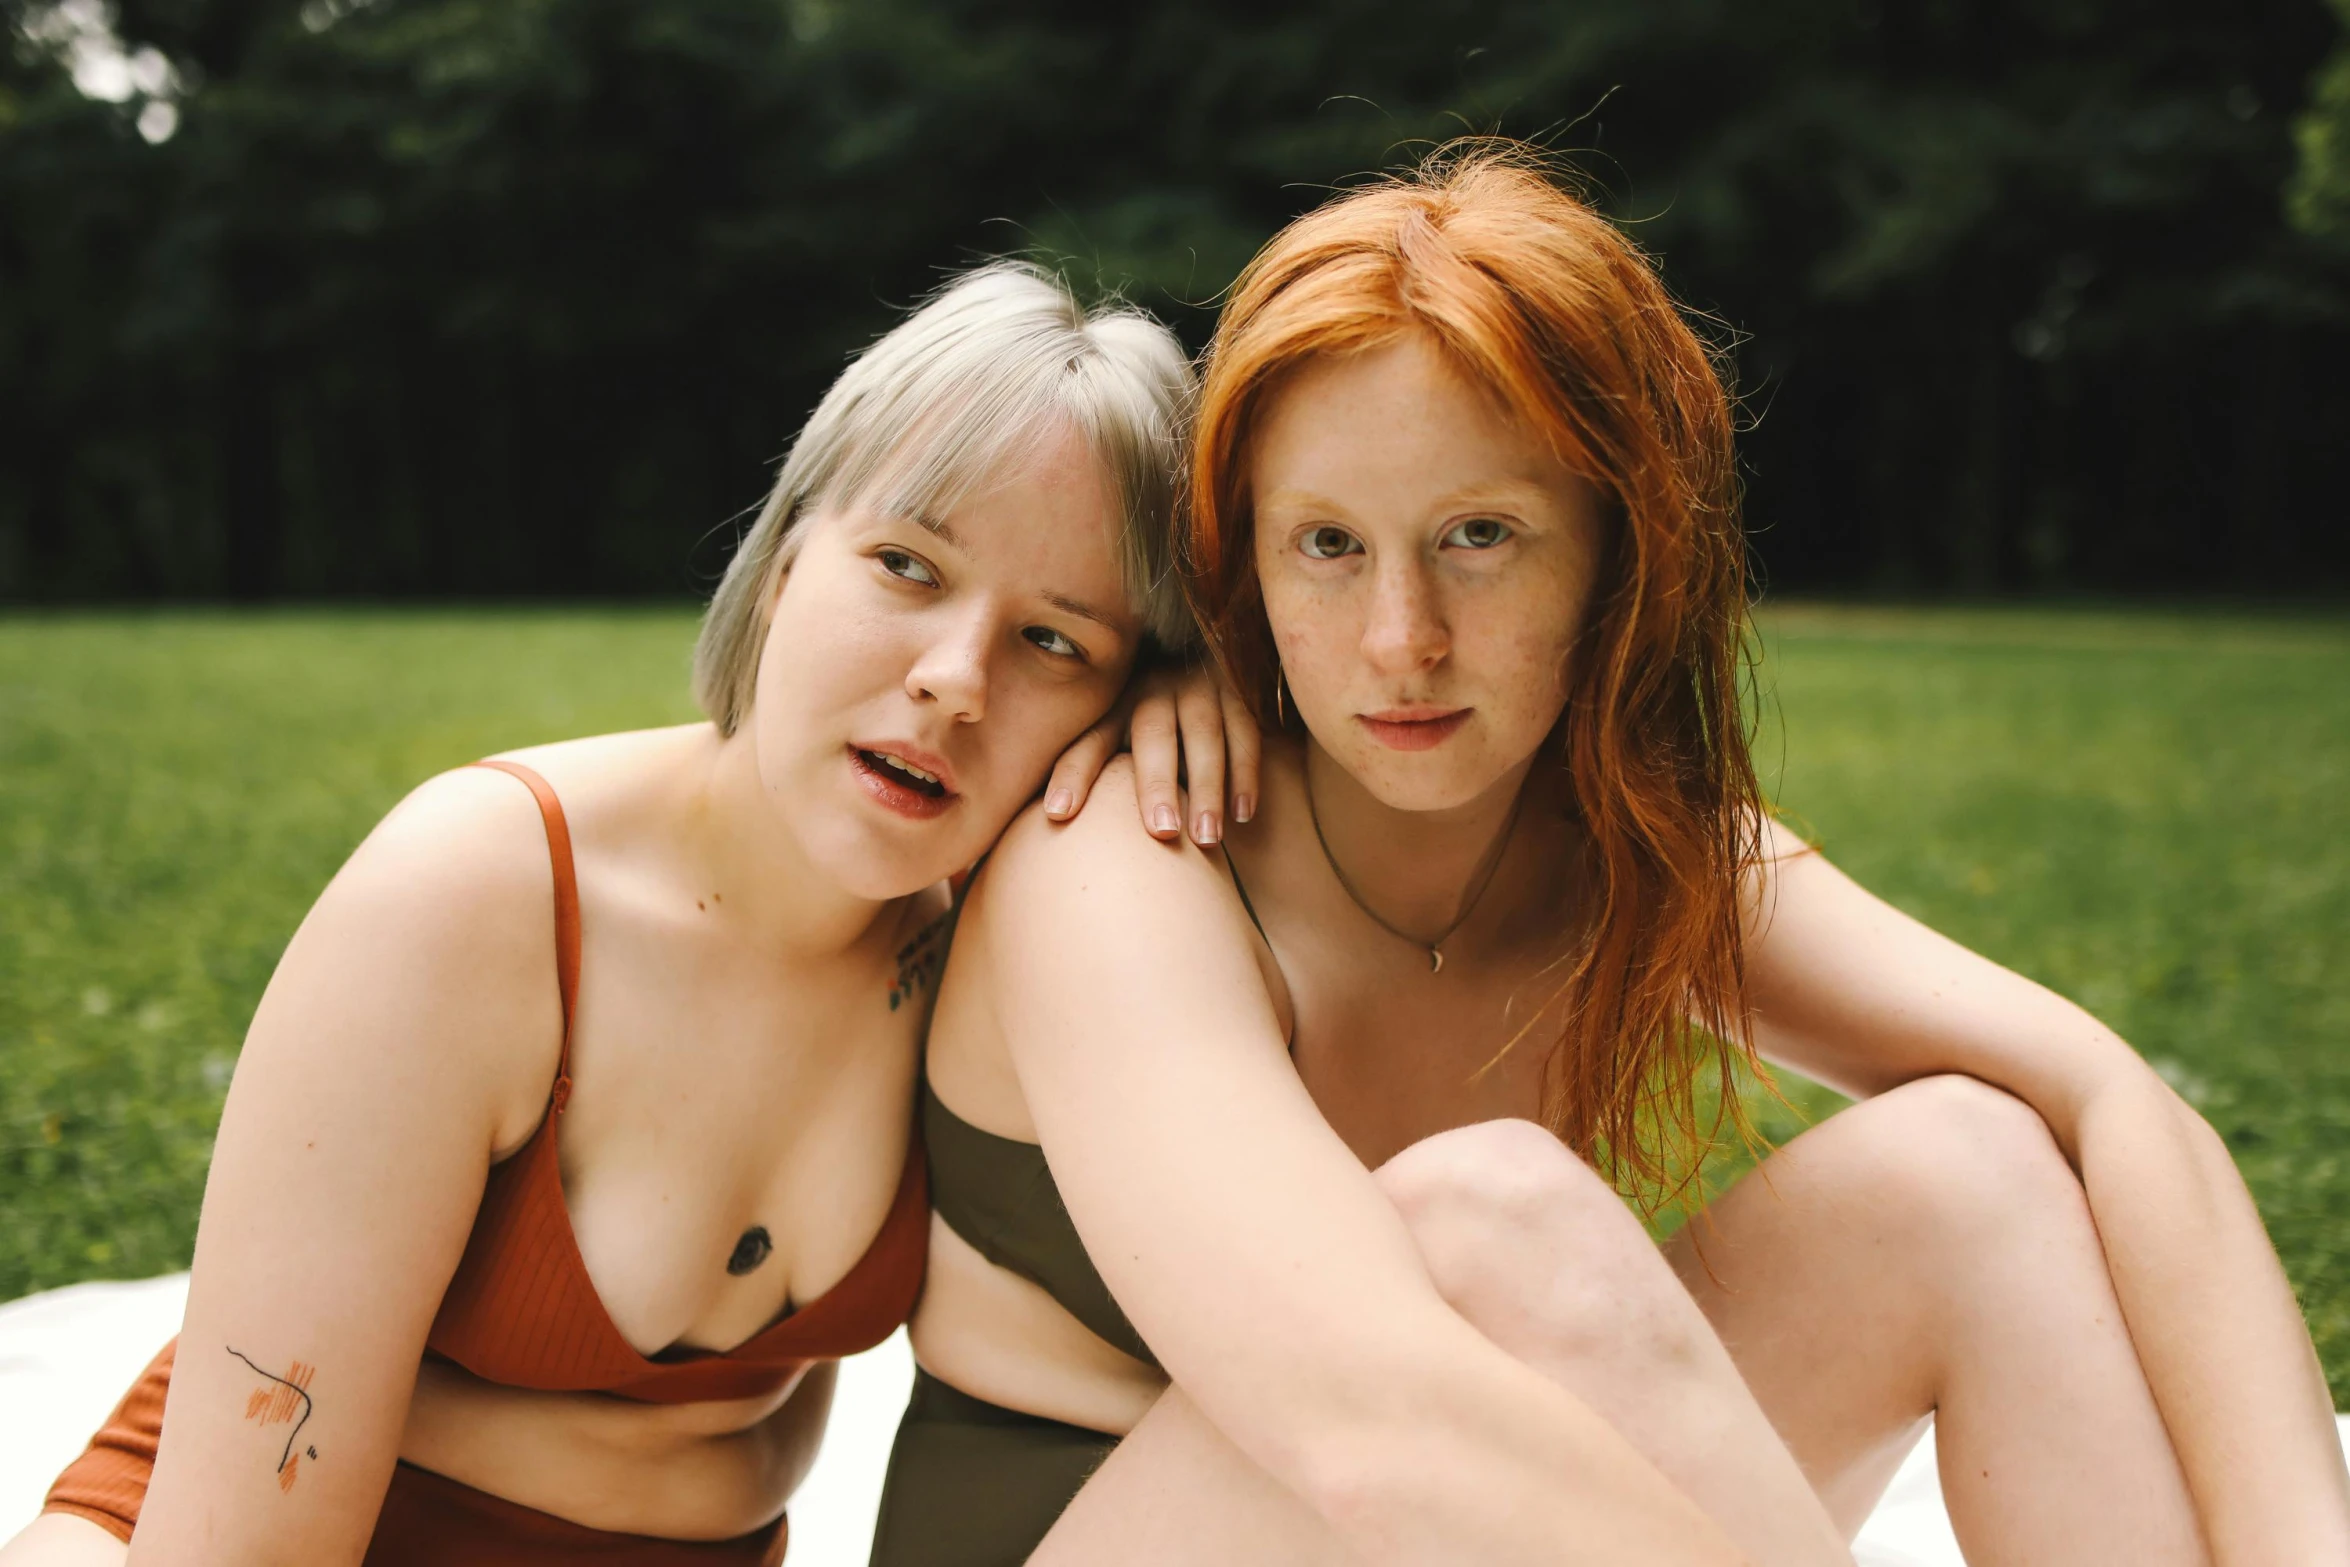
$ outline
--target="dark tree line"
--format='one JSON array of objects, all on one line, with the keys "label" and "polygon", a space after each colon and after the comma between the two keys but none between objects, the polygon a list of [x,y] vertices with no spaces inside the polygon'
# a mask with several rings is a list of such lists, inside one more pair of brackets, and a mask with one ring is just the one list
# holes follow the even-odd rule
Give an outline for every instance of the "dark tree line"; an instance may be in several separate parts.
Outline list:
[{"label": "dark tree line", "polygon": [[156,50],[171,80],[116,104],[77,91],[63,56],[57,4],[3,0],[11,28],[0,61],[0,599],[675,592],[707,582],[738,514],[842,357],[954,262],[1016,249],[1063,258],[1082,284],[1121,286],[1201,341],[1218,291],[1270,230],[1331,187],[1468,128],[1533,135],[1574,154],[1599,199],[1659,256],[1680,296],[1715,320],[1747,400],[1749,512],[1770,581],[1797,588],[2330,591],[2349,583],[2350,55],[2323,0],[1773,0],[1329,0],[1135,7],[1039,0],[118,0],[110,19],[125,48]]}]

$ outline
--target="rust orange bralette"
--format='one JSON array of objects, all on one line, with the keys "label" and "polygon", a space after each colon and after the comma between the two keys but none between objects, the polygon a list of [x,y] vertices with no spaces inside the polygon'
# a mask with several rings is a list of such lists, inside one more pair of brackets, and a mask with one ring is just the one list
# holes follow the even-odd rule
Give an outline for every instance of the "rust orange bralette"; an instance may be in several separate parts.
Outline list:
[{"label": "rust orange bralette", "polygon": [[469,1241],[428,1335],[427,1348],[492,1383],[540,1390],[600,1391],[643,1402],[679,1403],[761,1396],[777,1389],[806,1363],[860,1352],[884,1340],[910,1313],[921,1283],[929,1233],[927,1183],[920,1138],[913,1138],[892,1208],[867,1252],[835,1286],[728,1352],[665,1352],[655,1360],[640,1355],[614,1327],[588,1275],[572,1230],[560,1179],[556,1136],[571,1087],[570,1037],[580,974],[580,907],[568,826],[556,794],[543,777],[517,762],[489,761],[477,764],[509,773],[531,788],[543,816],[552,862],[563,1033],[558,1069],[545,1117],[526,1145],[492,1169]]}]

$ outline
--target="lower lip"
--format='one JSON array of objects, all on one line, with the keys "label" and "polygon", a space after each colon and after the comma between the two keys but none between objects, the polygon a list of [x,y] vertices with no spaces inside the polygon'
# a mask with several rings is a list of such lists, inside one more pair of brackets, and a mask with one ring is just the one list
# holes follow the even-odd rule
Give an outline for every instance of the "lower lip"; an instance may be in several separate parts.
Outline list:
[{"label": "lower lip", "polygon": [[953,807],[960,796],[950,792],[935,796],[925,794],[892,776],[887,768],[871,765],[855,747],[849,747],[847,754],[853,775],[868,795],[883,807],[907,818],[920,820],[935,819]]},{"label": "lower lip", "polygon": [[1471,710],[1464,709],[1438,718],[1418,721],[1390,721],[1358,715],[1358,721],[1374,740],[1388,748],[1401,751],[1425,751],[1439,746],[1461,729],[1468,720]]}]

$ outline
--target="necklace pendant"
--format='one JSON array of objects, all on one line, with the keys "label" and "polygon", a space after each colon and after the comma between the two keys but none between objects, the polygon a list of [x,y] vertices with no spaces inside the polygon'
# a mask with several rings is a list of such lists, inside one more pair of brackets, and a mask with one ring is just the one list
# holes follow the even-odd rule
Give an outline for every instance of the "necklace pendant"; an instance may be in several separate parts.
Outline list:
[{"label": "necklace pendant", "polygon": [[1428,949],[1431,960],[1431,974],[1440,973],[1444,962],[1443,955],[1439,949],[1433,946]]}]

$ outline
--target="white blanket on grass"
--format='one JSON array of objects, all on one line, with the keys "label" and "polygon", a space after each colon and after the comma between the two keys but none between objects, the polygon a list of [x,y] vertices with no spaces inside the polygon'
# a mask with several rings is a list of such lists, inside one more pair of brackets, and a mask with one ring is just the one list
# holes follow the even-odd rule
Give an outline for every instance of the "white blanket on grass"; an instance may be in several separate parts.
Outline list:
[{"label": "white blanket on grass", "polygon": [[[186,1292],[185,1274],[132,1282],[82,1284],[0,1305],[0,1542],[33,1517],[52,1478],[75,1456],[155,1351],[179,1328]],[[911,1383],[911,1359],[902,1330],[881,1347],[845,1362],[829,1430],[816,1468],[792,1501],[790,1567],[864,1567],[889,1446]],[[1855,1545],[1860,1567],[1964,1567],[1942,1503],[1930,1433],[1905,1463]],[[2345,1444],[2350,1447],[2350,1416],[2344,1416]]]}]

